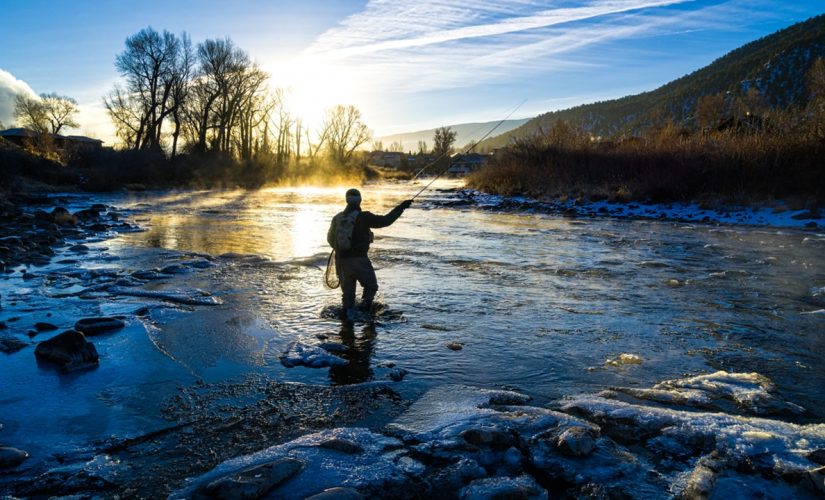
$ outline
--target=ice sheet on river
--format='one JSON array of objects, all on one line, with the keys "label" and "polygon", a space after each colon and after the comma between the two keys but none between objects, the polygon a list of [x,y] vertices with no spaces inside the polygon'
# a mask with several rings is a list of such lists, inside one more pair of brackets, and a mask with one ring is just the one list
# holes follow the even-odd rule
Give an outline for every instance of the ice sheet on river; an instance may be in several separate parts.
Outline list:
[{"label": "ice sheet on river", "polygon": [[[489,498],[500,496],[527,498],[570,496],[669,498],[680,495],[705,497],[736,492],[740,497],[761,492],[778,497],[815,498],[823,476],[820,463],[825,457],[825,424],[804,425],[757,417],[672,408],[623,401],[600,395],[579,395],[561,401],[557,410],[526,405],[528,398],[516,392],[451,385],[432,388],[381,433],[358,428],[326,430],[226,462],[190,482],[173,497],[241,491],[237,488],[262,487],[265,495],[300,498],[339,486],[369,496],[420,496],[435,492],[450,497]],[[756,374],[715,374],[663,382],[662,387],[691,390],[700,385],[722,394],[737,394],[740,390],[723,385],[742,386],[753,393],[771,382]],[[692,399],[679,400],[682,408],[691,406]]]},{"label": "ice sheet on river", "polygon": [[150,298],[188,305],[217,305],[222,304],[222,300],[212,295],[205,291],[194,289],[145,290],[131,287],[113,286],[108,288],[109,293],[116,295]]}]

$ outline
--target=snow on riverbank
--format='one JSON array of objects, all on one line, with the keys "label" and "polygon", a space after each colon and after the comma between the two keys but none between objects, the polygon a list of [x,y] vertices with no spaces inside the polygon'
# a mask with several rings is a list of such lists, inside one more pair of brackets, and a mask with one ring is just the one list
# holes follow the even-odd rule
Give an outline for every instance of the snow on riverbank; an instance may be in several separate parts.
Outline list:
[{"label": "snow on riverbank", "polygon": [[605,200],[599,201],[556,200],[548,202],[522,196],[503,196],[484,193],[474,190],[467,189],[458,191],[461,199],[444,202],[445,206],[475,206],[479,208],[491,210],[512,210],[537,213],[557,213],[569,216],[593,216],[635,219],[653,219],[685,222],[812,229],[825,228],[825,213],[808,210],[793,210],[778,201],[775,206],[749,207],[728,207],[708,208],[696,203],[675,203],[663,204],[631,202],[627,203],[616,203]]}]

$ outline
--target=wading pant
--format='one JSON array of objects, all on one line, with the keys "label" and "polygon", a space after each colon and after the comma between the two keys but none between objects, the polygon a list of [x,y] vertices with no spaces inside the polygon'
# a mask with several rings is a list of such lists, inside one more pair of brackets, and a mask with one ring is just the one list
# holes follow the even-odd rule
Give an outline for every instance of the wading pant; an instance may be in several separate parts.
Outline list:
[{"label": "wading pant", "polygon": [[350,258],[339,258],[336,263],[336,266],[339,277],[342,294],[343,309],[352,309],[355,305],[356,282],[362,286],[362,305],[366,308],[370,307],[378,289],[377,279],[371,261],[366,257],[354,257]]}]

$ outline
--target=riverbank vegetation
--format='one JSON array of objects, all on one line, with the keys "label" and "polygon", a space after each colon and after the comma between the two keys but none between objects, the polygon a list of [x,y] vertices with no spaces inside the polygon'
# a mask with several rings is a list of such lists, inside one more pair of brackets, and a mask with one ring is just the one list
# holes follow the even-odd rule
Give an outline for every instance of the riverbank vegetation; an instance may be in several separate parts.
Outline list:
[{"label": "riverbank vegetation", "polygon": [[696,126],[689,128],[662,117],[650,116],[649,127],[636,135],[594,139],[585,127],[559,120],[547,130],[513,140],[509,145],[498,150],[486,167],[470,176],[468,182],[471,187],[500,194],[521,194],[547,198],[568,198],[611,199],[615,201],[646,200],[660,202],[716,199],[728,203],[746,203],[781,198],[793,199],[814,207],[825,202],[825,107],[825,61],[817,59],[808,72],[809,100],[803,105],[771,110],[761,103],[755,88],[739,97],[712,95],[700,98],[696,104]]}]

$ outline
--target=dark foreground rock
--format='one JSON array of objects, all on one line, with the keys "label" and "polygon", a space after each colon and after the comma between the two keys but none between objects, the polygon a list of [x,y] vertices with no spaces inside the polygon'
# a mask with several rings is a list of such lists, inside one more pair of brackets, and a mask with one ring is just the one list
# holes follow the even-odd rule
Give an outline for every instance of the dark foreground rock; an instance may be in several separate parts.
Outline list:
[{"label": "dark foreground rock", "polygon": [[0,446],[0,469],[5,468],[11,468],[16,467],[28,458],[29,454],[22,450],[12,447]]},{"label": "dark foreground rock", "polygon": [[39,360],[45,361],[56,365],[63,370],[70,371],[91,367],[98,364],[99,357],[95,347],[92,343],[87,341],[83,333],[75,330],[69,330],[37,345],[35,354]]}]

